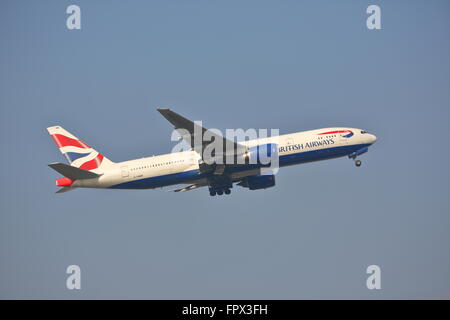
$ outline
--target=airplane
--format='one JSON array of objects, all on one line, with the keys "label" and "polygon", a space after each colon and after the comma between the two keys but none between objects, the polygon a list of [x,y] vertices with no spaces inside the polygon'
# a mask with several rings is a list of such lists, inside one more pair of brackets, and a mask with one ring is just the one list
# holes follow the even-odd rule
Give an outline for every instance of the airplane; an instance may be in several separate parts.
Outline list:
[{"label": "airplane", "polygon": [[[277,155],[277,166],[281,167],[343,157],[352,159],[358,168],[362,161],[356,158],[367,152],[369,147],[376,142],[377,136],[362,129],[337,127],[318,129],[238,142],[226,138],[209,130],[169,109],[157,109],[180,133],[180,138],[192,147],[186,151],[176,152],[121,162],[113,162],[90,146],[70,133],[60,126],[47,127],[48,132],[60,151],[66,158],[69,164],[59,163],[52,163],[48,165],[63,176],[56,180],[56,186],[63,187],[55,193],[62,193],[78,188],[141,189],[151,189],[175,185],[186,185],[170,191],[183,192],[207,186],[211,196],[230,194],[234,184],[252,190],[266,189],[275,186],[275,174],[271,174],[268,164],[258,160],[258,153],[263,146],[268,155]],[[229,155],[229,151],[233,151],[232,159],[241,161],[208,162],[204,152],[208,142],[195,143],[195,135],[199,132],[203,134],[208,133],[216,139],[233,146],[213,155],[220,159]]]}]

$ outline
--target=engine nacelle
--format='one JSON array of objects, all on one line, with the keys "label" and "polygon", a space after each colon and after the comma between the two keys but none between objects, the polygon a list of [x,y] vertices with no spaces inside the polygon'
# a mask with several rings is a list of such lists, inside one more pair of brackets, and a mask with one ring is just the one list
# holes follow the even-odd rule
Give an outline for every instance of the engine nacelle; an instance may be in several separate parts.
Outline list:
[{"label": "engine nacelle", "polygon": [[259,145],[250,147],[244,156],[247,163],[251,164],[270,165],[273,160],[278,158],[278,145],[273,143]]},{"label": "engine nacelle", "polygon": [[254,176],[249,176],[244,178],[238,185],[249,188],[251,190],[265,189],[268,188],[275,186],[275,176],[273,175],[252,175]]}]

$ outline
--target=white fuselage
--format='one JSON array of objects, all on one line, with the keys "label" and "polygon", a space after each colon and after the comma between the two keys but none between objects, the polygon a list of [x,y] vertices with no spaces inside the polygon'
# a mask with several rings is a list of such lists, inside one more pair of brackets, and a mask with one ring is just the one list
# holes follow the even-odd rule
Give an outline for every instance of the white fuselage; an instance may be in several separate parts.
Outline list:
[{"label": "white fuselage", "polygon": [[[99,178],[79,180],[74,181],[72,187],[132,189],[139,189],[154,188],[183,183],[197,183],[207,179],[199,170],[200,155],[194,150],[160,155],[110,164],[104,168],[91,170],[96,173],[101,174]],[[288,134],[272,137],[247,141],[239,143],[249,147],[271,143],[278,145],[279,167],[346,156],[362,148],[369,146],[376,141],[376,137],[360,129],[350,128],[325,128]],[[232,173],[233,178],[241,177],[258,173],[256,169],[246,170],[239,170]]]}]

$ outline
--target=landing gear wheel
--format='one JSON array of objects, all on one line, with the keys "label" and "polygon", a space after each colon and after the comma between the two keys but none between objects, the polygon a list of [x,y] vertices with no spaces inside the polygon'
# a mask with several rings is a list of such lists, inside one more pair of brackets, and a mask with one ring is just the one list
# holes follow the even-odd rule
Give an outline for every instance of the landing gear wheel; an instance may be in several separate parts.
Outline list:
[{"label": "landing gear wheel", "polygon": [[356,160],[355,163],[356,166],[359,167],[360,167],[362,162],[360,161],[362,160]]},{"label": "landing gear wheel", "polygon": [[232,192],[231,191],[230,189],[225,189],[225,191],[224,191],[226,195],[228,195]]},{"label": "landing gear wheel", "polygon": [[210,191],[210,196],[215,196],[216,194],[216,192],[214,191]]},{"label": "landing gear wheel", "polygon": [[221,190],[220,190],[216,193],[219,195],[223,195],[223,191]]}]

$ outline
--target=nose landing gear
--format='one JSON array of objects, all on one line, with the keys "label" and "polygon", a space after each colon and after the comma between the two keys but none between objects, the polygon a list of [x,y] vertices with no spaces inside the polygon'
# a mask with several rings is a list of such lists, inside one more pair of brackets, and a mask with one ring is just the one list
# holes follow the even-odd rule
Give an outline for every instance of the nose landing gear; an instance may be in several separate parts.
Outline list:
[{"label": "nose landing gear", "polygon": [[361,155],[362,154],[367,152],[368,151],[368,147],[365,147],[355,151],[348,155],[349,158],[355,160],[355,165],[358,167],[362,166],[361,165],[361,160],[356,160],[357,156]]}]

